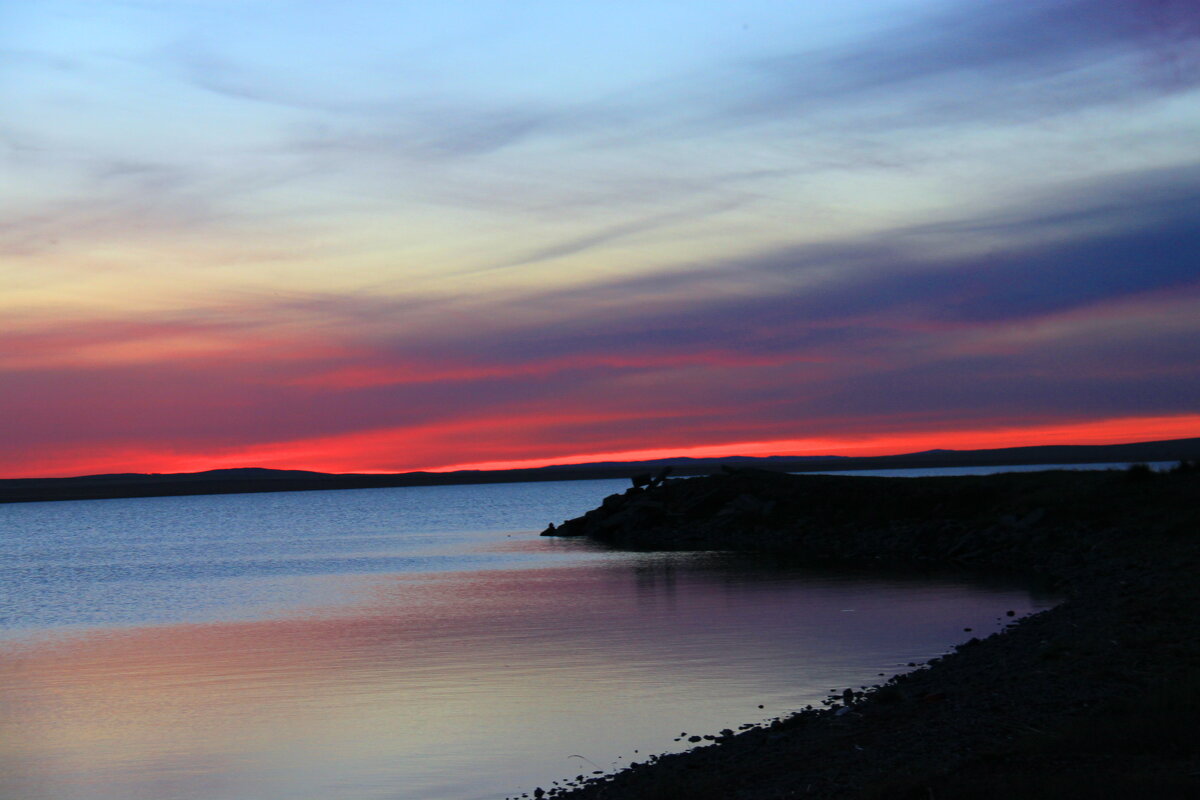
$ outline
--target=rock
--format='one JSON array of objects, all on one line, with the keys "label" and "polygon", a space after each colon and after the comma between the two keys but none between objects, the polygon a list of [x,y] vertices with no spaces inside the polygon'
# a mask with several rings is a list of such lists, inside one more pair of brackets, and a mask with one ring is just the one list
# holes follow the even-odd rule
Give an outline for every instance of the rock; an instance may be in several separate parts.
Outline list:
[{"label": "rock", "polygon": [[1027,529],[1041,521],[1044,517],[1046,512],[1044,508],[1037,508],[1025,515],[1016,525],[1021,529]]}]

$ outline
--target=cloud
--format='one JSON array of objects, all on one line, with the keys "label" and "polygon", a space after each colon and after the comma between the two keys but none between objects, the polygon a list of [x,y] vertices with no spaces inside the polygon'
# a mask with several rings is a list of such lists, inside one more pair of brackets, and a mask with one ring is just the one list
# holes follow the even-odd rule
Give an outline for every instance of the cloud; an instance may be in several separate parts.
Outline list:
[{"label": "cloud", "polygon": [[[364,65],[347,56],[310,81],[312,62],[281,72],[291,56],[198,37],[177,47],[78,64],[22,56],[25,69],[79,72],[71,90],[99,75],[98,104],[137,86],[167,92],[183,119],[215,117],[194,143],[167,112],[147,153],[138,141],[65,138],[47,125],[5,129],[14,165],[55,178],[0,223],[0,254],[40,258],[23,282],[57,281],[70,247],[78,275],[131,268],[171,283],[180,263],[221,273],[198,294],[192,281],[134,321],[120,313],[8,307],[0,351],[0,416],[23,421],[6,445],[9,464],[41,445],[267,454],[325,438],[370,449],[379,468],[557,453],[674,446],[938,424],[979,426],[1079,417],[1182,413],[1196,406],[1194,342],[1200,331],[1200,170],[1191,151],[1185,93],[1195,90],[1199,11],[1193,2],[993,2],[922,4],[933,11],[823,49],[701,58],[687,75],[628,77],[609,94],[494,93],[469,82],[423,87],[393,59],[379,62],[390,80],[345,81]],[[228,266],[275,257],[274,290],[250,290]],[[1136,116],[1161,99],[1158,115]]]},{"label": "cloud", "polygon": [[348,73],[342,82],[296,80],[294,76],[215,51],[209,46],[194,40],[174,43],[155,57],[188,84],[231,100],[251,102],[298,114],[291,123],[296,135],[279,143],[282,150],[313,155],[453,160],[484,156],[532,138],[581,127],[587,112],[568,103],[552,104],[542,101],[509,101],[473,95],[465,90],[449,95],[432,95],[395,67],[383,69],[390,79]]},{"label": "cloud", "polygon": [[[808,407],[809,412],[840,413],[855,417],[886,417],[929,412],[946,419],[970,417],[980,420],[1003,418],[1014,420],[1048,418],[1068,414],[1084,418],[1184,414],[1200,402],[1200,380],[1194,369],[1165,371],[1143,364],[1135,371],[1097,369],[1100,356],[1114,351],[1129,356],[1128,341],[1115,348],[1052,348],[1050,353],[1025,352],[1004,357],[952,358],[847,377]],[[1160,339],[1142,340],[1138,353],[1154,354]],[[1081,370],[1081,357],[1088,366]]]},{"label": "cloud", "polygon": [[[748,356],[783,352],[805,357],[875,353],[902,333],[911,347],[982,326],[1013,325],[1166,292],[1189,294],[1200,291],[1200,276],[1195,265],[1200,246],[1200,181],[1184,172],[1152,172],[1076,186],[1074,195],[1060,191],[1002,217],[896,230],[870,239],[783,248],[668,273],[642,276],[497,301],[477,318],[498,320],[489,336],[477,336],[478,327],[458,328],[452,320],[424,331],[417,351],[426,359],[465,353],[489,363],[513,358],[554,359],[598,353],[646,351],[677,352],[716,347]],[[410,347],[407,336],[394,342],[400,352]]]},{"label": "cloud", "polygon": [[0,252],[10,256],[34,256],[72,241],[124,239],[148,233],[176,233],[203,227],[212,221],[216,214],[209,199],[196,190],[196,177],[188,171],[166,165],[120,159],[76,159],[88,184],[87,196],[52,201],[0,220]]},{"label": "cloud", "polygon": [[600,248],[617,241],[669,227],[683,222],[695,223],[709,216],[720,214],[743,205],[745,201],[738,199],[728,199],[699,206],[693,205],[687,208],[639,217],[635,220],[607,226],[588,234],[564,241],[526,253],[514,261],[501,265],[464,271],[458,274],[476,274],[516,268],[558,259]]},{"label": "cloud", "polygon": [[[446,296],[337,292],[315,294],[297,291],[273,297],[247,295],[199,316],[206,325],[233,323],[229,338],[244,335],[244,319],[266,327],[303,330],[345,344],[367,361],[340,366],[385,375],[389,364],[446,365],[445,373],[486,375],[545,363],[567,366],[572,358],[613,365],[635,353],[648,359],[687,358],[696,352],[730,352],[748,359],[758,356],[818,357],[833,352],[841,356],[876,346],[901,332],[911,337],[937,337],[982,326],[1017,324],[1168,292],[1185,295],[1197,289],[1196,253],[1200,252],[1200,183],[1179,172],[1142,174],[1100,184],[1079,185],[1076,195],[1055,194],[1005,217],[896,230],[864,242],[858,240],[792,247],[656,274],[539,292]],[[940,250],[948,240],[959,246],[978,237],[973,253],[948,255]],[[197,323],[185,315],[172,322],[187,329]],[[87,336],[102,342],[106,337],[88,329]],[[1136,194],[1123,192],[1128,185],[1140,186]]]},{"label": "cloud", "polygon": [[952,121],[1017,120],[1194,88],[1200,80],[1200,63],[1194,55],[1200,26],[1194,3],[1113,1],[1103,0],[1043,0],[1015,3],[994,0],[970,5],[944,4],[938,12],[887,28],[875,36],[837,49],[772,56],[749,64],[737,80],[758,78],[756,90],[726,110],[732,116],[772,116],[784,113],[808,115],[825,111],[875,116],[885,125],[942,125]]},{"label": "cloud", "polygon": [[[1199,209],[1189,201],[1192,184],[1183,173],[1134,177],[1043,199],[1023,211],[1036,235],[1028,235],[1016,211],[998,223],[1010,247],[996,248],[991,221],[964,220],[945,229],[898,230],[873,242],[850,241],[786,248],[679,272],[521,295],[458,297],[384,296],[366,292],[236,297],[217,305],[129,320],[23,321],[2,345],[7,358],[0,412],[23,423],[6,445],[11,449],[77,442],[151,441],[181,449],[263,446],[320,436],[345,437],[386,429],[394,441],[440,441],[446,461],[515,457],[532,449],[557,453],[692,445],[934,423],[984,426],[992,421],[1182,413],[1195,408],[1194,341],[1200,334]],[[934,246],[945,235],[960,244],[974,235],[985,236],[981,252],[947,254]],[[400,453],[396,466],[433,465]],[[488,419],[509,433],[482,433]]]}]

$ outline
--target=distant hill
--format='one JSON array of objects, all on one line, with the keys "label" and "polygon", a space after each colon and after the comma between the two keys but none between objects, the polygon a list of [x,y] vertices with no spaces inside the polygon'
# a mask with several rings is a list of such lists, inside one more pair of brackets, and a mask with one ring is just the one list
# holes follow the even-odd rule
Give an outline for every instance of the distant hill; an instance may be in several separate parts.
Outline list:
[{"label": "distant hill", "polygon": [[280,470],[251,467],[168,474],[117,474],[56,478],[0,479],[0,502],[27,502],[60,500],[391,487],[622,478],[670,467],[674,476],[702,475],[718,471],[722,466],[796,472],[1008,465],[1200,460],[1200,437],[1113,445],[1057,445],[975,450],[934,450],[878,457],[794,456],[703,458],[684,457],[628,462],[602,462],[523,469],[486,471],[470,470],[442,473],[420,472],[389,474],[333,474],[299,470]]},{"label": "distant hill", "polygon": [[555,465],[539,468],[543,470],[560,471],[584,468],[633,468],[652,469],[667,466],[677,467],[718,468],[722,465],[753,466],[766,466],[774,464],[814,463],[826,463],[836,461],[853,460],[849,457],[830,455],[816,456],[770,456],[762,457],[742,456],[697,458],[689,457],[681,457],[621,462],[588,462],[583,464]]},{"label": "distant hill", "polygon": [[[1057,464],[1158,461],[1193,459],[1200,457],[1200,437],[1109,445],[1053,445],[974,450],[930,450],[917,453],[865,458],[852,458],[853,469],[951,466],[982,466],[1028,464]],[[880,467],[866,466],[870,463]]]}]

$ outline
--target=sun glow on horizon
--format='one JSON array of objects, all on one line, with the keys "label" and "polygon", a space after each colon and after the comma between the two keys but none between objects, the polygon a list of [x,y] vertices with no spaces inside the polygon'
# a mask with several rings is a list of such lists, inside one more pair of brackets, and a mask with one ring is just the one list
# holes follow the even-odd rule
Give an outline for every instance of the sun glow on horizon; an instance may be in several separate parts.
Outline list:
[{"label": "sun glow on horizon", "polygon": [[365,453],[385,451],[403,441],[404,431],[371,433],[283,443],[257,448],[235,449],[225,453],[167,454],[133,450],[110,452],[101,456],[76,456],[77,468],[55,473],[50,472],[9,474],[4,478],[66,477],[116,473],[167,474],[251,467],[347,474],[392,474],[412,472],[496,471],[615,461],[639,461],[686,457],[697,458],[792,456],[886,456],[937,449],[964,450],[1055,445],[1106,445],[1200,436],[1200,415],[1125,418],[1071,423],[932,431],[866,433],[859,435],[749,441],[685,447],[662,447],[443,464],[430,461],[388,467],[362,460]]},{"label": "sun glow on horizon", "polygon": [[681,448],[648,449],[574,455],[550,459],[529,459],[462,464],[426,470],[436,472],[463,470],[498,470],[611,461],[634,461],[684,457],[711,458],[742,456],[873,456],[896,455],[935,449],[958,450],[987,449],[1049,445],[1106,445],[1179,438],[1191,438],[1200,434],[1200,414],[1174,417],[1117,419],[1057,425],[1027,426],[989,430],[977,429],[942,432],[892,433],[849,438],[833,437],[804,440],[776,440]]}]

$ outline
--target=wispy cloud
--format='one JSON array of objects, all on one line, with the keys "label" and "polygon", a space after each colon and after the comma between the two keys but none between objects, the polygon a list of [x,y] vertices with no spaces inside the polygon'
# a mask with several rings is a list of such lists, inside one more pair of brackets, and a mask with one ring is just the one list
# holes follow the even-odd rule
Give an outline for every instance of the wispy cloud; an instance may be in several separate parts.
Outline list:
[{"label": "wispy cloud", "polygon": [[1006,119],[1018,120],[1194,88],[1200,80],[1200,64],[1193,55],[1200,29],[1194,4],[1183,2],[1144,3],[1095,0],[1049,0],[1024,3],[986,2],[965,7],[952,3],[837,50],[778,55],[747,65],[748,75],[759,75],[758,89],[728,109],[733,115],[809,115],[835,111],[852,114],[860,125],[864,116],[874,116],[881,124],[939,126],[955,121],[976,123]]},{"label": "wispy cloud", "polygon": [[[86,322],[6,340],[5,414],[27,420],[20,440],[112,438],[131,428],[167,441],[280,442],[322,431],[333,437],[379,428],[420,429],[506,415],[527,419],[528,437],[560,447],[635,448],[639,436],[680,443],[690,436],[716,441],[748,440],[776,432],[914,424],[927,412],[966,425],[1030,415],[1181,414],[1193,407],[1200,387],[1187,368],[1195,358],[1190,345],[1200,333],[1199,208],[1186,202],[1189,183],[1166,180],[1157,196],[1144,175],[1130,204],[1144,212],[1139,225],[1119,231],[1079,224],[1092,217],[1049,205],[1027,209],[1039,236],[969,256],[920,256],[897,230],[891,246],[852,241],[786,249],[674,275],[629,279],[592,287],[492,299],[391,298],[367,294],[305,295],[267,301],[249,296],[208,312],[199,310],[138,324]],[[1045,237],[1041,227],[1058,213],[1068,237]],[[71,415],[82,390],[93,416]],[[1101,219],[1118,212],[1113,199],[1095,205]],[[673,419],[669,437],[653,433],[665,416]],[[479,444],[497,458],[516,453]],[[1003,224],[1015,234],[1022,228],[1014,216]],[[992,229],[964,221],[959,230]],[[927,248],[929,230],[915,236]]]},{"label": "wispy cloud", "polygon": [[[653,11],[645,30],[617,21],[598,44],[585,23],[604,17],[603,6],[559,3],[474,25],[437,6],[374,4],[335,14],[318,5],[234,4],[86,4],[28,5],[21,43],[0,30],[0,60],[22,79],[4,86],[12,113],[0,126],[0,153],[14,190],[0,200],[0,252],[11,262],[0,336],[0,417],[18,421],[0,461],[14,466],[38,448],[281,457],[355,446],[378,468],[575,453],[957,426],[962,428],[1185,414],[1197,406],[1194,343],[1200,335],[1200,171],[1193,142],[1200,85],[1200,14],[1195,3],[1073,0],[926,2],[817,9],[815,5],[739,6],[736,14],[779,23],[729,35],[730,10]],[[548,26],[532,38],[525,19]]]}]

